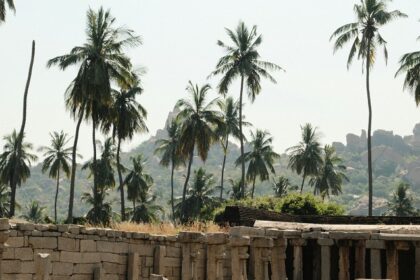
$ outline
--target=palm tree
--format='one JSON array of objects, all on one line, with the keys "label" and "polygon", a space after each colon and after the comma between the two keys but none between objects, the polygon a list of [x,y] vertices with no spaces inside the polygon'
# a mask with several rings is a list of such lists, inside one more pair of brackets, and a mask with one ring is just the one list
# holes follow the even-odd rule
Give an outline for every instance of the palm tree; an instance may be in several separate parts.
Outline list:
[{"label": "palm tree", "polygon": [[46,207],[41,207],[38,201],[33,201],[28,205],[26,207],[26,214],[23,214],[21,217],[26,220],[35,223],[43,223],[46,217],[45,214]]},{"label": "palm tree", "polygon": [[247,152],[242,156],[239,157],[235,162],[237,166],[243,162],[248,163],[248,167],[246,177],[249,182],[252,182],[251,198],[254,198],[254,194],[256,178],[259,177],[261,182],[269,179],[270,173],[275,174],[275,171],[273,166],[275,159],[277,159],[281,156],[273,151],[272,142],[273,139],[268,131],[263,131],[257,129],[255,133],[251,132],[251,142],[249,143],[251,147],[251,151]]},{"label": "palm tree", "polygon": [[176,212],[178,217],[183,217],[184,221],[193,221],[202,218],[203,210],[209,211],[214,208],[219,204],[219,200],[213,196],[215,189],[215,182],[212,174],[207,174],[203,168],[199,168],[198,170],[194,171],[194,176],[192,184],[187,191],[187,196],[185,201],[178,199],[179,202],[176,206]]},{"label": "palm tree", "polygon": [[[220,137],[220,140],[224,155],[223,158],[221,175],[220,190],[220,199],[223,199],[224,181],[224,175],[227,153],[228,153],[229,137],[231,136],[236,139],[240,139],[241,137],[239,125],[239,103],[234,101],[232,97],[229,97],[217,103],[222,113],[223,119],[223,125],[218,127],[218,131],[217,132]],[[243,125],[249,126],[250,124],[246,122],[243,122]]]},{"label": "palm tree", "polygon": [[92,189],[92,193],[88,193],[86,192],[81,195],[81,200],[93,207],[88,211],[86,215],[86,219],[90,224],[97,225],[109,226],[111,224],[112,214],[112,206],[110,202],[104,201],[109,194],[107,190],[99,188],[99,192],[96,194],[93,193],[93,187]]},{"label": "palm tree", "polygon": [[300,191],[302,194],[305,180],[308,176],[315,176],[318,174],[323,162],[322,161],[321,150],[319,141],[319,137],[315,128],[310,124],[308,123],[301,127],[302,133],[302,141],[297,145],[289,148],[286,152],[290,152],[289,156],[289,160],[288,167],[303,177]]},{"label": "palm tree", "polygon": [[[23,142],[24,135],[20,138],[14,129],[11,135],[6,136],[3,138],[6,142],[3,148],[3,152],[0,156],[0,182],[9,185],[11,190],[10,199],[10,208],[9,215],[12,215],[15,208],[16,200],[16,190],[17,186],[21,186],[30,176],[30,169],[31,163],[37,160],[37,156],[30,153],[33,147],[30,143]],[[19,141],[19,138],[23,140]],[[21,145],[17,144],[20,142]]]},{"label": "palm tree", "polygon": [[132,222],[141,223],[155,223],[159,221],[159,217],[158,214],[160,213],[164,213],[164,210],[162,206],[156,204],[156,196],[152,195],[149,195],[146,200],[147,201],[140,201],[132,211],[132,216],[131,220]]},{"label": "palm tree", "polygon": [[41,147],[39,151],[44,151],[44,159],[42,167],[43,174],[49,170],[49,178],[56,178],[56,190],[54,202],[54,220],[57,224],[57,202],[59,189],[60,175],[60,171],[63,170],[67,178],[71,177],[70,176],[70,169],[71,155],[72,147],[66,147],[70,139],[68,139],[67,134],[62,131],[60,133],[56,132],[50,133],[51,139],[51,147]]},{"label": "palm tree", "polygon": [[9,217],[10,205],[10,199],[11,193],[7,186],[8,185],[2,184],[0,182],[0,217],[3,218]]},{"label": "palm tree", "polygon": [[131,157],[132,164],[132,168],[129,172],[125,179],[124,185],[127,185],[127,197],[133,204],[133,209],[135,209],[137,201],[145,202],[147,199],[147,195],[149,191],[151,185],[153,185],[153,179],[151,175],[147,173],[144,169],[146,162],[141,154],[136,157]]},{"label": "palm tree", "polygon": [[120,162],[121,142],[128,139],[131,140],[136,132],[148,132],[148,129],[144,120],[147,118],[147,112],[145,108],[136,101],[136,96],[141,94],[143,90],[140,86],[139,81],[135,80],[132,85],[122,89],[119,91],[113,90],[113,103],[111,111],[111,122],[104,122],[105,130],[107,130],[111,124],[113,127],[113,133],[117,138],[117,150],[116,155],[119,184],[121,207],[121,217],[123,221],[126,220],[124,187],[122,175],[122,170]]},{"label": "palm tree", "polygon": [[[226,31],[234,46],[230,46],[221,41],[217,42],[219,46],[225,49],[226,55],[220,58],[216,66],[216,70],[212,72],[211,76],[222,74],[223,76],[218,86],[219,93],[225,95],[228,91],[231,84],[236,78],[240,78],[239,113],[239,120],[241,152],[241,156],[244,157],[244,145],[242,117],[243,103],[243,95],[245,84],[248,90],[248,95],[252,103],[261,91],[261,77],[266,78],[275,83],[277,82],[268,71],[283,70],[280,66],[270,62],[260,60],[260,55],[257,49],[262,44],[262,36],[257,34],[257,27],[253,26],[250,31],[243,22],[240,21],[235,31],[226,28]],[[245,163],[241,164],[242,195],[244,198],[245,192]]]},{"label": "palm tree", "polygon": [[354,9],[357,18],[356,22],[344,25],[337,29],[332,35],[330,40],[336,39],[334,46],[334,52],[342,48],[347,43],[352,41],[352,45],[350,51],[347,62],[347,68],[349,68],[355,56],[359,59],[361,59],[363,64],[366,63],[365,69],[366,71],[366,85],[368,104],[369,115],[368,120],[368,133],[367,137],[368,155],[369,199],[369,216],[372,216],[372,200],[373,188],[372,165],[371,137],[372,119],[372,111],[370,87],[370,71],[374,64],[378,47],[384,47],[385,60],[387,61],[388,57],[388,52],[386,46],[387,43],[379,32],[379,28],[397,18],[406,17],[406,15],[397,10],[391,11],[387,11],[387,0],[361,0],[360,4],[355,4]]},{"label": "palm tree", "polygon": [[[180,109],[180,111],[177,116],[177,121],[181,124],[180,133],[180,144],[178,150],[178,154],[188,159],[188,167],[182,195],[182,206],[184,204],[186,197],[188,182],[190,177],[191,167],[193,160],[195,148],[197,150],[198,154],[203,161],[206,161],[208,152],[211,146],[218,138],[214,128],[222,124],[222,120],[219,112],[212,110],[218,99],[214,99],[206,104],[206,99],[210,86],[207,84],[201,87],[194,85],[190,81],[186,89],[191,96],[191,100],[182,99],[178,101],[176,106]],[[184,220],[182,216],[180,220]]]},{"label": "palm tree", "polygon": [[3,22],[5,22],[6,18],[7,11],[6,8],[6,3],[8,7],[8,8],[14,12],[17,10],[15,10],[14,1],[12,0],[0,0],[0,23]]},{"label": "palm tree", "polygon": [[275,197],[276,197],[280,198],[285,196],[290,192],[288,191],[292,190],[298,189],[298,186],[293,186],[287,177],[283,176],[278,176],[277,178],[273,179],[272,184],[274,192]]},{"label": "palm tree", "polygon": [[413,203],[413,197],[408,194],[409,184],[401,182],[393,193],[392,196],[391,201],[388,202],[388,211],[384,214],[391,216],[396,216],[400,217],[417,215],[418,211],[414,208]]},{"label": "palm tree", "polygon": [[341,187],[344,181],[349,181],[349,180],[343,171],[347,169],[342,163],[342,159],[337,155],[334,147],[329,145],[325,145],[324,150],[324,154],[323,165],[320,169],[319,174],[313,178],[312,178],[310,183],[314,188],[314,195],[321,195],[322,199],[330,196],[330,193],[335,196],[343,192]]},{"label": "palm tree", "polygon": [[232,200],[240,200],[242,196],[241,191],[241,179],[233,180],[235,179],[228,179],[228,181],[231,187],[231,190],[228,191],[229,198]]},{"label": "palm tree", "polygon": [[158,139],[155,143],[156,146],[155,153],[162,155],[160,162],[161,165],[167,167],[171,164],[171,198],[172,218],[175,219],[174,198],[174,172],[176,168],[182,165],[185,165],[185,159],[177,153],[180,143],[179,144],[180,132],[180,126],[174,118],[166,127],[166,129],[168,136],[166,139]]},{"label": "palm tree", "polygon": [[[111,16],[110,11],[105,11],[102,7],[96,12],[89,8],[87,15],[87,27],[86,31],[87,41],[84,45],[74,47],[69,54],[56,57],[48,61],[47,68],[57,64],[61,70],[66,70],[69,66],[80,65],[77,75],[68,88],[66,92],[66,106],[71,112],[73,117],[78,118],[73,148],[72,159],[72,168],[70,188],[70,196],[68,216],[68,222],[72,221],[74,195],[76,164],[76,151],[80,125],[83,118],[92,119],[92,126],[93,162],[96,163],[96,129],[103,117],[109,115],[109,109],[112,103],[111,85],[111,81],[115,80],[122,84],[128,86],[133,79],[131,70],[132,66],[130,60],[123,52],[125,48],[138,45],[141,43],[140,37],[134,35],[134,31],[120,27],[115,27],[115,18]],[[93,187],[95,193],[97,184],[94,170],[93,175],[94,180]]]}]

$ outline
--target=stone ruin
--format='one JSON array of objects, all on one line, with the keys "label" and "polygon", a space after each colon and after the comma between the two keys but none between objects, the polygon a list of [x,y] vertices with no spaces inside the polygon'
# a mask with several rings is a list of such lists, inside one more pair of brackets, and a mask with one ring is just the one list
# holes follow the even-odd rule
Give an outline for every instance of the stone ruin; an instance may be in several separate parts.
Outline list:
[{"label": "stone ruin", "polygon": [[420,279],[420,226],[408,225],[335,225],[282,222],[256,221],[254,227],[239,226],[230,228],[228,233],[215,233],[183,232],[173,236],[156,235],[99,228],[91,228],[75,225],[38,225],[23,223],[14,224],[5,219],[0,219],[0,280],[16,279],[23,280],[29,279],[82,280],[124,279],[135,280],[143,279],[222,280],[228,279],[243,280],[304,280],[363,279],[367,278],[400,280]]}]

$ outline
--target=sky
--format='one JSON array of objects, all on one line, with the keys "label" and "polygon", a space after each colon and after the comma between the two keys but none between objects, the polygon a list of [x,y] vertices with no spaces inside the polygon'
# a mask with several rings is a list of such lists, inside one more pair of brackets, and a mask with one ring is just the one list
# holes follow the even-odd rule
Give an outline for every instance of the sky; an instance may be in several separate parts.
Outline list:
[{"label": "sky", "polygon": [[[229,43],[224,27],[234,29],[241,19],[249,26],[256,25],[263,38],[260,53],[262,58],[282,66],[287,71],[274,73],[277,83],[263,82],[262,91],[253,104],[247,99],[244,111],[247,120],[257,128],[268,130],[274,138],[275,149],[280,152],[300,141],[300,126],[308,122],[316,126],[322,134],[322,143],[345,142],[345,135],[350,132],[358,134],[366,127],[368,114],[364,78],[360,62],[356,61],[349,70],[345,67],[349,46],[334,54],[329,37],[337,27],[355,20],[353,6],[358,1],[352,0],[293,1],[275,0],[219,0],[207,1],[179,0],[175,1],[163,0],[15,0],[17,15],[8,14],[6,23],[0,25],[0,137],[11,133],[12,129],[20,127],[23,96],[30,56],[31,41],[36,40],[36,56],[28,102],[28,118],[26,128],[26,140],[34,144],[35,148],[50,144],[49,132],[62,130],[72,136],[76,125],[64,105],[64,91],[75,76],[78,67],[70,68],[64,72],[56,68],[46,69],[48,59],[67,53],[74,46],[83,44],[85,37],[86,12],[89,7],[96,9],[101,6],[110,10],[119,25],[127,26],[143,38],[143,45],[127,51],[136,66],[146,67],[147,72],[142,79],[144,93],[137,99],[148,111],[147,124],[151,134],[137,135],[131,143],[126,143],[122,149],[129,150],[154,134],[157,129],[163,128],[167,115],[178,99],[188,97],[185,88],[189,80],[200,84],[209,83],[213,88],[211,97],[217,97],[216,88],[219,78],[206,79],[224,52],[216,43],[218,39]],[[394,78],[400,57],[405,53],[420,50],[420,42],[415,40],[420,34],[420,1],[394,0],[389,6],[390,10],[398,9],[408,14],[409,18],[392,22],[380,31],[388,42],[389,60],[386,65],[383,56],[379,55],[371,76],[371,85],[373,108],[373,129],[385,129],[401,135],[410,135],[416,122],[420,122],[420,110],[416,107],[413,97],[402,89],[403,77]],[[81,154],[86,158],[92,155],[90,124],[83,124],[78,147]],[[234,82],[229,93],[236,98],[239,96],[239,84]]]}]

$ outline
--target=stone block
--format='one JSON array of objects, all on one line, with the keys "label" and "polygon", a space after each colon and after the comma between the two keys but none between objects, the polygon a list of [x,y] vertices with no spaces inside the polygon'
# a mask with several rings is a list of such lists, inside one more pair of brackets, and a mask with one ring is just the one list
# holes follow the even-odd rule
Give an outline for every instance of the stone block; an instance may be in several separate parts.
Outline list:
[{"label": "stone block", "polygon": [[97,255],[100,255],[101,259],[101,261],[106,262],[108,262],[120,264],[125,264],[127,261],[127,256],[111,253],[101,253]]},{"label": "stone block", "polygon": [[131,253],[137,252],[139,255],[144,256],[153,256],[154,252],[154,247],[153,245],[145,244],[129,244],[128,247],[128,252]]},{"label": "stone block", "polygon": [[15,258],[19,260],[25,261],[29,260],[33,260],[34,259],[34,255],[33,250],[32,248],[16,248],[15,251]]},{"label": "stone block", "polygon": [[2,260],[1,263],[1,269],[2,273],[6,274],[19,273],[20,273],[21,269],[21,261],[17,260]]},{"label": "stone block", "polygon": [[249,246],[250,244],[250,238],[245,236],[241,237],[242,236],[231,236],[229,240],[229,245],[232,247],[236,247]]},{"label": "stone block", "polygon": [[127,243],[119,242],[98,241],[97,242],[97,251],[100,252],[118,253],[117,254],[123,253],[127,253],[128,251],[128,245]]},{"label": "stone block", "polygon": [[27,273],[35,273],[35,262],[33,261],[22,261],[21,264],[21,268],[20,273],[26,274]]},{"label": "stone block", "polygon": [[73,263],[55,262],[52,265],[52,274],[55,275],[60,275],[69,276],[73,274],[73,267],[74,267]]},{"label": "stone block", "polygon": [[35,225],[30,223],[18,223],[17,226],[18,230],[23,231],[33,231],[35,229]]},{"label": "stone block", "polygon": [[91,264],[75,264],[73,268],[73,273],[76,274],[92,274],[95,267],[97,267],[97,264],[89,263]]},{"label": "stone block", "polygon": [[170,257],[166,257],[165,260],[165,265],[168,267],[181,267],[182,265],[182,258]]},{"label": "stone block", "polygon": [[114,274],[125,275],[126,271],[126,267],[127,266],[114,263],[103,262],[102,264],[103,268],[106,272],[109,272]]},{"label": "stone block", "polygon": [[265,237],[254,237],[250,240],[252,240],[251,245],[252,247],[265,248],[269,248],[273,247],[273,239]]},{"label": "stone block", "polygon": [[57,247],[57,238],[53,237],[29,237],[29,245],[33,248],[52,249],[56,249]]},{"label": "stone block", "polygon": [[2,257],[3,260],[10,259],[15,259],[15,253],[14,255],[15,249],[16,248],[6,247],[3,252]]},{"label": "stone block", "polygon": [[220,244],[224,244],[227,243],[228,237],[228,235],[224,233],[208,233],[206,236],[206,243],[214,245]]},{"label": "stone block", "polygon": [[204,241],[205,237],[205,236],[203,233],[199,232],[180,232],[178,236],[178,240],[181,242],[186,243],[200,243]]},{"label": "stone block", "polygon": [[58,250],[67,251],[79,251],[79,243],[80,241],[76,239],[66,238],[62,237],[58,237]]},{"label": "stone block", "polygon": [[77,263],[99,263],[101,260],[101,255],[97,253],[87,253],[72,252],[62,251],[60,254],[60,261],[62,262]]},{"label": "stone block", "polygon": [[19,247],[23,247],[24,245],[24,237],[9,237],[6,243],[8,246],[16,248]]},{"label": "stone block", "polygon": [[31,280],[33,279],[33,275],[31,274],[25,274],[19,273],[21,274],[3,274],[1,279],[4,280]]},{"label": "stone block", "polygon": [[83,252],[96,252],[97,250],[96,241],[92,240],[80,240],[80,251]]}]

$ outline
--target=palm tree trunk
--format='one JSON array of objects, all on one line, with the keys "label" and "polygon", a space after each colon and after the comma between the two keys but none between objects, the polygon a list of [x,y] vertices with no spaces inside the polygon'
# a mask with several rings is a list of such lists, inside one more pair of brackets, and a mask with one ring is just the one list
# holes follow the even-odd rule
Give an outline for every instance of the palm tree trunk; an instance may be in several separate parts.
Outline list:
[{"label": "palm tree trunk", "polygon": [[221,178],[221,182],[220,189],[221,187],[220,193],[220,197],[221,201],[223,199],[224,181],[224,173],[226,161],[227,153],[228,143],[228,139],[229,135],[227,135],[225,145],[223,148],[224,148],[224,154],[222,166]]},{"label": "palm tree trunk", "polygon": [[97,205],[99,198],[99,196],[97,186],[97,161],[96,139],[96,121],[94,117],[92,117],[92,134],[93,154],[93,192],[95,205]]},{"label": "palm tree trunk", "polygon": [[71,174],[70,189],[69,204],[67,220],[67,223],[72,223],[73,221],[73,205],[74,201],[75,181],[76,169],[77,165],[76,161],[77,153],[77,148],[79,133],[81,123],[83,119],[84,113],[84,104],[82,104],[82,106],[80,110],[80,115],[77,123],[76,128],[73,146],[72,153],[72,163]]},{"label": "palm tree trunk", "polygon": [[55,224],[57,224],[57,204],[59,189],[60,170],[60,167],[58,170],[56,186],[56,190],[54,204],[54,216]]},{"label": "palm tree trunk", "polygon": [[186,195],[187,185],[188,187],[188,182],[190,177],[191,169],[192,164],[194,155],[194,144],[190,153],[189,163],[188,165],[186,178],[183,189],[182,199],[181,210],[182,208],[181,215],[181,221],[184,222],[184,215],[185,211],[184,207]]},{"label": "palm tree trunk", "polygon": [[368,42],[368,48],[367,52],[368,56],[366,60],[366,82],[367,96],[369,113],[368,128],[367,142],[368,150],[368,176],[369,192],[368,211],[368,215],[372,217],[373,199],[373,189],[372,166],[372,149],[371,151],[372,146],[371,139],[372,117],[372,110],[370,90],[370,59],[371,43],[371,39],[369,39]]},{"label": "palm tree trunk", "polygon": [[254,198],[254,194],[255,186],[256,176],[254,176],[253,181],[252,189],[251,198],[253,199]]},{"label": "palm tree trunk", "polygon": [[11,196],[9,216],[13,217],[15,213],[15,204],[16,190],[18,178],[19,161],[20,161],[22,150],[21,152],[24,132],[25,127],[26,123],[27,103],[27,98],[29,90],[31,79],[33,67],[35,54],[35,41],[32,41],[32,49],[31,58],[30,62],[28,75],[24,93],[23,110],[23,115],[22,122],[16,145],[17,154],[11,182]]},{"label": "palm tree trunk", "polygon": [[117,153],[116,157],[117,165],[117,169],[119,180],[120,195],[121,205],[121,217],[122,221],[125,221],[126,219],[125,208],[125,200],[124,187],[123,182],[121,169],[120,164],[120,155],[121,143],[121,139],[119,136],[118,138]]},{"label": "palm tree trunk", "polygon": [[303,181],[302,179],[300,194],[304,193],[303,192],[303,189],[306,177],[306,174],[303,175]]},{"label": "palm tree trunk", "polygon": [[[244,154],[244,141],[243,136],[242,119],[242,115],[243,95],[244,80],[244,76],[242,73],[241,78],[240,98],[239,103],[240,101],[239,108],[239,118],[240,138],[241,157],[243,160]],[[245,187],[246,189],[245,180],[245,162],[246,161],[242,160],[241,165],[241,192],[242,198],[245,198]]]},{"label": "palm tree trunk", "polygon": [[171,170],[171,199],[172,217],[173,221],[175,224],[175,220],[174,199],[174,174],[175,166],[174,161],[173,159],[175,155],[173,154]]}]

